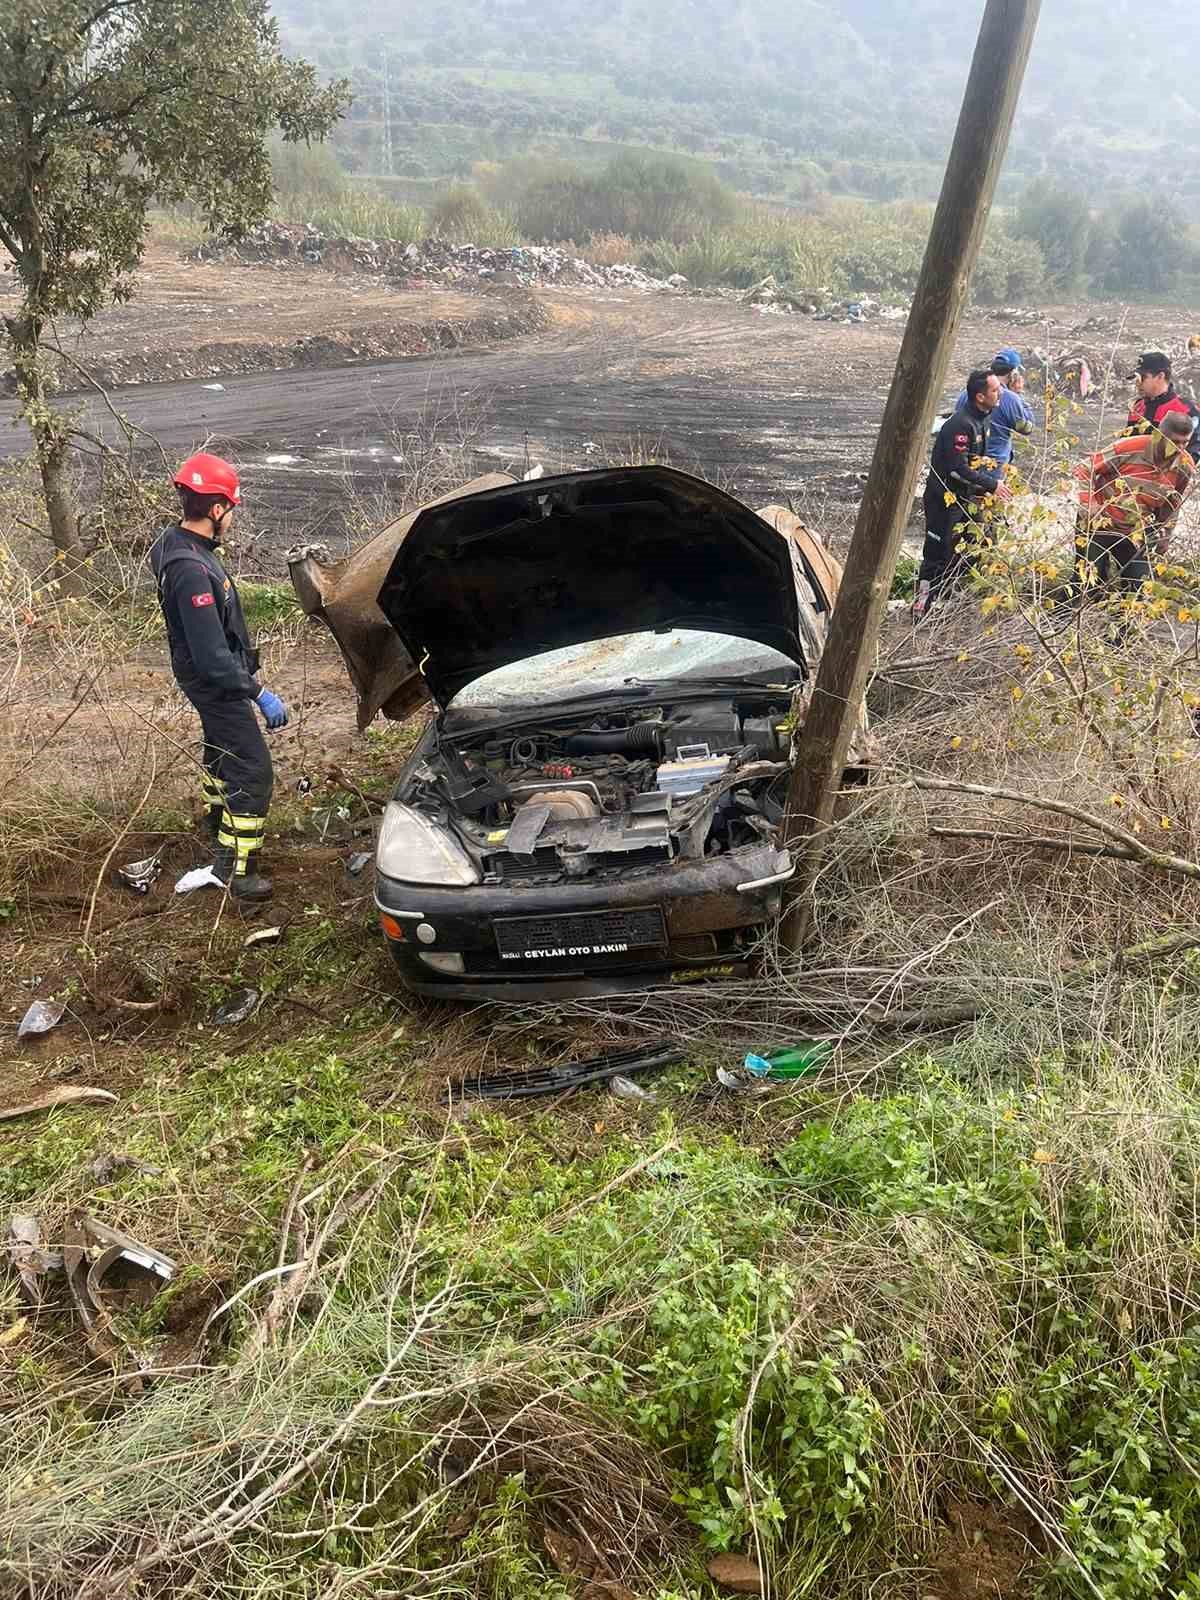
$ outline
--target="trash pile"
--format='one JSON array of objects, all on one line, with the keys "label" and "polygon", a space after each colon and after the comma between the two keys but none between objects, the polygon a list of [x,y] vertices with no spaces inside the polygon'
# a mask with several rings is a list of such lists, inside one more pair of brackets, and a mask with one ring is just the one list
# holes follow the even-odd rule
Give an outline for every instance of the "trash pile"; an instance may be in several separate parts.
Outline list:
[{"label": "trash pile", "polygon": [[726,292],[726,296],[735,298],[764,314],[809,316],[815,320],[856,324],[874,320],[898,322],[906,320],[912,304],[887,304],[871,296],[862,295],[849,299],[833,297],[827,289],[793,289],[779,283],[773,273],[746,290]]},{"label": "trash pile", "polygon": [[494,249],[432,237],[412,243],[356,237],[328,237],[312,224],[265,223],[238,241],[207,241],[191,254],[193,260],[265,263],[303,263],[396,278],[424,278],[447,283],[488,282],[528,288],[547,285],[624,289],[640,292],[659,292],[687,288],[687,279],[678,274],[662,280],[632,264],[594,265],[557,246],[517,246]]}]

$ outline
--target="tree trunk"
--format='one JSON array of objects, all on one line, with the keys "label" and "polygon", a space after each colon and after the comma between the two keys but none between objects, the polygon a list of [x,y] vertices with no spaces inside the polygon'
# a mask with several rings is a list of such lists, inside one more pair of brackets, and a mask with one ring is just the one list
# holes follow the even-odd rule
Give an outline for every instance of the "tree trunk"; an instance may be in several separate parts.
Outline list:
[{"label": "tree trunk", "polygon": [[77,596],[84,592],[83,573],[84,554],[80,540],[78,511],[69,469],[67,442],[52,431],[48,437],[39,437],[34,429],[45,504],[56,561],[62,594]]},{"label": "tree trunk", "polygon": [[15,354],[15,368],[22,413],[32,432],[42,484],[44,501],[55,558],[55,575],[63,595],[80,596],[85,592],[83,559],[78,510],[69,467],[69,438],[63,417],[49,405],[38,326],[30,319],[7,319],[7,331]]}]

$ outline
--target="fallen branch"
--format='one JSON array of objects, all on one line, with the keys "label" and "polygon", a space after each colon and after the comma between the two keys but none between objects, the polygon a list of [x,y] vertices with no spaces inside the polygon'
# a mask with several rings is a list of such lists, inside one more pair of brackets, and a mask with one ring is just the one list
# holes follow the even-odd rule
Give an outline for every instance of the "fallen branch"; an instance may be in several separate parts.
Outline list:
[{"label": "fallen branch", "polygon": [[116,1104],[118,1096],[100,1088],[61,1086],[47,1092],[30,1102],[17,1107],[0,1110],[0,1120],[8,1120],[69,1104]]},{"label": "fallen branch", "polygon": [[1117,845],[1102,845],[1065,837],[1012,834],[983,829],[950,828],[935,826],[929,830],[933,837],[982,840],[989,843],[1053,849],[1073,854],[1128,860],[1140,859],[1130,850]]},{"label": "fallen branch", "polygon": [[908,782],[922,791],[969,794],[986,799],[1001,800],[1045,810],[1094,829],[1129,853],[1129,858],[1175,875],[1200,881],[1200,864],[1187,858],[1152,849],[1135,835],[1108,820],[1069,803],[996,786],[968,783],[956,780],[910,775]]}]

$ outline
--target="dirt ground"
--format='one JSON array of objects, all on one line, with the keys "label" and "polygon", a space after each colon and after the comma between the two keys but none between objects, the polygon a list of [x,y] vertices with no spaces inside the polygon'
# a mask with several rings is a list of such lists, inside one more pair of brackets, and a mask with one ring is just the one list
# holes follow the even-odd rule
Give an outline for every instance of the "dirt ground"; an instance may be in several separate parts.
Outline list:
[{"label": "dirt ground", "polygon": [[[765,313],[737,301],[701,296],[554,288],[518,298],[437,288],[401,289],[316,267],[184,263],[161,249],[148,258],[137,299],[97,319],[84,354],[111,375],[136,368],[159,380],[117,390],[114,403],[176,456],[207,442],[233,455],[244,469],[250,517],[274,557],[266,569],[281,574],[280,552],[300,538],[341,536],[348,500],[386,496],[410,468],[413,448],[437,436],[470,446],[481,465],[517,467],[536,459],[552,472],[609,460],[665,459],[718,480],[755,503],[786,497],[852,503],[860,496],[904,324],[878,320],[856,325]],[[1079,343],[1105,357],[1157,345],[1175,350],[1192,331],[1186,310],[1082,303],[1047,308],[1040,319],[979,310],[967,314],[956,343],[950,400],[970,365],[989,359],[1002,344],[1063,350]],[[1094,401],[1080,427],[1085,437],[1111,428],[1126,395],[1123,381],[1107,409]],[[26,450],[28,437],[21,426],[0,431],[0,459]],[[97,398],[86,405],[91,426],[115,436],[107,407]]]}]

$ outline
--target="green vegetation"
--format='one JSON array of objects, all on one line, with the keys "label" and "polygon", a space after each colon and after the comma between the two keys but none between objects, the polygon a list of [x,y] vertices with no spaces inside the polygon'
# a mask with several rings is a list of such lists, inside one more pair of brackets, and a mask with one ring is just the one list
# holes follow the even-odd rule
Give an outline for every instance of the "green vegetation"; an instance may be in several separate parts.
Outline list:
[{"label": "green vegetation", "polygon": [[[947,0],[916,0],[899,13],[879,0],[749,0],[736,7],[622,0],[600,9],[568,0],[468,0],[454,5],[397,0],[369,13],[347,0],[280,0],[285,38],[328,70],[353,77],[355,106],[336,136],[340,155],[355,172],[429,178],[466,177],[472,162],[552,153],[600,166],[618,146],[704,158],[733,189],[807,206],[819,192],[881,201],[935,197],[967,73],[977,15],[966,18]],[[1161,52],[1131,50],[1120,28],[1097,28],[1095,8],[1080,0],[1044,7],[1002,186],[1002,203],[1045,174],[1097,198],[1122,190],[1178,199],[1192,218],[1200,216],[1200,177],[1188,156],[1200,131],[1196,102],[1182,75],[1163,72]]]},{"label": "green vegetation", "polygon": [[[828,1097],[819,1084],[771,1099],[727,1137],[685,1109],[706,1068],[678,1070],[662,1088],[662,1111],[581,1105],[603,1136],[566,1135],[560,1116],[489,1111],[443,1143],[435,1111],[421,1109],[421,1050],[369,1005],[344,1030],[312,1029],[260,1052],[225,1057],[199,1039],[149,1072],[155,1116],[132,1125],[122,1150],[139,1162],[102,1188],[106,1213],[143,1226],[181,1216],[204,1282],[235,1261],[238,1284],[269,1267],[302,1154],[333,1191],[309,1220],[327,1223],[338,1197],[360,1196],[310,1282],[311,1309],[273,1351],[256,1333],[270,1285],[237,1306],[225,1364],[156,1388],[99,1426],[82,1427],[71,1403],[16,1417],[1,1448],[6,1472],[23,1487],[4,1526],[5,1559],[49,1595],[86,1570],[134,1502],[169,1552],[237,1480],[242,1434],[269,1401],[271,1424],[253,1481],[265,1500],[251,1522],[226,1505],[219,1583],[209,1563],[209,1588],[307,1596],[332,1550],[344,1571],[400,1564],[431,1586],[449,1557],[447,1526],[466,1527],[489,1593],[508,1599],[561,1592],[537,1531],[569,1504],[586,1519],[602,1516],[606,1494],[644,1497],[646,1592],[694,1591],[705,1552],[742,1548],[754,1529],[785,1593],[862,1594],[857,1574],[920,1562],[943,1495],[1053,1495],[1063,1536],[1049,1592],[1128,1600],[1197,1593],[1200,1508],[1191,1471],[1200,1458],[1200,1345],[1187,1334],[1189,1263],[1198,1244],[1191,1185],[1200,1150],[1195,1078],[1195,968],[1162,1004],[1135,990],[1125,1025],[1065,1051],[1015,1050],[1012,1036],[983,1028],[959,1047],[903,1056],[879,1090]],[[67,1201],[95,1146],[86,1115],[60,1113],[36,1136],[5,1134],[4,1203],[23,1208]],[[326,983],[354,965],[342,931],[318,921],[279,975],[280,1004],[297,972]],[[468,1473],[478,1439],[509,1427],[517,1443]],[[308,1526],[285,1571],[271,1553],[283,1533]],[[206,1216],[180,1201],[199,1187],[222,1203]],[[395,1093],[376,1111],[363,1087],[384,1077]],[[383,1379],[388,1407],[363,1413],[360,1402]],[[448,1454],[462,1462],[448,1484],[438,1466]],[[635,1462],[640,1484],[606,1482],[622,1474]],[[287,1476],[315,1448],[309,1474]],[[116,1545],[122,1562],[146,1545]]]}]

